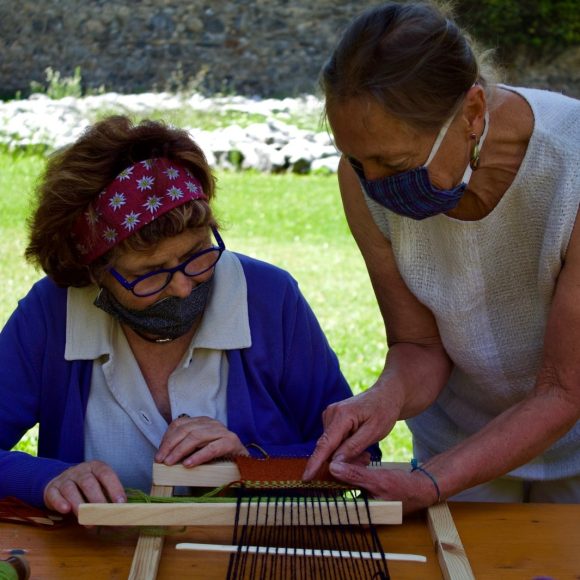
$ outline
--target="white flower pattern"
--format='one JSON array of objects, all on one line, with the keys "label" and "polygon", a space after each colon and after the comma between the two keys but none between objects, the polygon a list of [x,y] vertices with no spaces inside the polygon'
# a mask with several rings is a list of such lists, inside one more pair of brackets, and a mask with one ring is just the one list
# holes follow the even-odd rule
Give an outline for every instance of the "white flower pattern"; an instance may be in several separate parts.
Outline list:
[{"label": "white flower pattern", "polygon": [[86,220],[88,224],[92,227],[93,227],[99,222],[100,214],[99,210],[89,207],[89,208],[85,213]]},{"label": "white flower pattern", "polygon": [[179,170],[174,167],[170,167],[164,172],[167,176],[169,180],[175,180],[179,175]]},{"label": "white flower pattern", "polygon": [[192,193],[196,194],[197,193],[200,191],[200,187],[198,185],[191,181],[187,181],[185,184],[189,192]]},{"label": "white flower pattern", "polygon": [[183,191],[179,188],[175,186],[171,186],[167,191],[167,196],[173,201],[175,201],[183,197]]},{"label": "white flower pattern", "polygon": [[134,169],[134,165],[125,169],[117,176],[117,180],[121,181],[125,181],[131,178]]},{"label": "white flower pattern", "polygon": [[156,212],[161,206],[162,204],[160,196],[154,195],[149,196],[146,201],[143,205],[144,208],[152,213]]},{"label": "white flower pattern", "polygon": [[139,217],[141,214],[134,211],[127,213],[122,223],[122,225],[129,231],[133,231],[139,223]]},{"label": "white flower pattern", "polygon": [[77,240],[76,249],[85,264],[89,264],[95,259],[157,217],[190,200],[207,198],[199,181],[189,170],[165,158],[156,158],[138,162],[122,171],[111,184],[100,192],[77,221],[73,234]]},{"label": "white flower pattern", "polygon": [[120,192],[116,192],[116,193],[112,195],[110,200],[109,202],[109,206],[114,210],[116,210],[122,207],[126,202],[125,194]]},{"label": "white flower pattern", "polygon": [[102,235],[104,240],[109,243],[114,243],[118,235],[116,229],[112,228],[113,227],[108,226],[104,231]]},{"label": "white flower pattern", "polygon": [[137,188],[141,191],[149,190],[152,189],[155,179],[151,176],[144,176],[137,180]]}]

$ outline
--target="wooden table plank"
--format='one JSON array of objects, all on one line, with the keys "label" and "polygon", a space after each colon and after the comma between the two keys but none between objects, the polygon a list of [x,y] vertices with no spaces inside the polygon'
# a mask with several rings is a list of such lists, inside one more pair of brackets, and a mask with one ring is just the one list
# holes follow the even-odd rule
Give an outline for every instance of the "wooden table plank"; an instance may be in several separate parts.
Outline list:
[{"label": "wooden table plank", "polygon": [[536,577],[546,576],[559,580],[580,580],[580,505],[558,504],[539,504],[459,503],[449,504],[460,536],[463,542],[477,580],[531,580]]},{"label": "wooden table plank", "polygon": [[[580,505],[533,504],[529,505],[501,504],[451,504],[450,508],[455,524],[477,580],[527,580],[544,575],[559,580],[578,580],[580,573]],[[137,540],[136,532],[112,527],[104,532],[97,529],[87,529],[74,525],[53,531],[14,524],[0,524],[0,548],[3,558],[12,547],[25,549],[30,563],[32,580],[62,580],[127,579]],[[224,579],[229,556],[223,554],[182,552],[175,550],[175,544],[184,541],[211,543],[230,543],[231,527],[197,527],[166,538],[158,575],[159,580],[190,578]],[[389,563],[392,578],[399,580],[440,580],[442,576],[425,519],[425,513],[405,518],[403,525],[381,526],[378,533],[386,551],[425,554],[428,559],[427,564],[396,562]]]}]

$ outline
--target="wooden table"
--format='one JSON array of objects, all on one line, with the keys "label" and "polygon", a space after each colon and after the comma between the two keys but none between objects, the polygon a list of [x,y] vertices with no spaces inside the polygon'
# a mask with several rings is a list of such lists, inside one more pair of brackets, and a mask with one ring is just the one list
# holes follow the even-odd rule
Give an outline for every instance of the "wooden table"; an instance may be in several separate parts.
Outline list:
[{"label": "wooden table", "polygon": [[[473,571],[477,580],[530,580],[545,575],[558,580],[578,580],[580,576],[580,505],[529,504],[451,503],[450,508]],[[24,549],[31,567],[32,579],[52,580],[127,579],[136,542],[132,531],[109,528],[105,531],[84,528],[75,524],[53,531],[22,525],[0,524],[0,558],[6,558],[10,549]],[[229,555],[225,554],[176,551],[175,543],[186,541],[213,543],[228,543],[231,539],[231,528],[217,527],[212,528],[192,527],[178,535],[167,537],[158,575],[159,580],[182,578],[225,579]],[[402,526],[380,526],[379,533],[385,551],[422,554],[428,557],[427,563],[389,562],[389,569],[393,579],[429,580],[442,577],[424,517],[420,514],[406,518]]]}]

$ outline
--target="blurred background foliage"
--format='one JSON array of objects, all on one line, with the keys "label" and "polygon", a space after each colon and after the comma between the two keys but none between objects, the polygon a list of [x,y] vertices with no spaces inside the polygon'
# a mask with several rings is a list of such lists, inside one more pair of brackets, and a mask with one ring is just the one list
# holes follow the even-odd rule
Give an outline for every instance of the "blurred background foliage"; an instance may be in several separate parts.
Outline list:
[{"label": "blurred background foliage", "polygon": [[454,13],[459,23],[484,47],[497,49],[498,59],[507,65],[524,52],[531,62],[552,58],[569,47],[580,44],[580,0],[458,0],[454,5]]}]

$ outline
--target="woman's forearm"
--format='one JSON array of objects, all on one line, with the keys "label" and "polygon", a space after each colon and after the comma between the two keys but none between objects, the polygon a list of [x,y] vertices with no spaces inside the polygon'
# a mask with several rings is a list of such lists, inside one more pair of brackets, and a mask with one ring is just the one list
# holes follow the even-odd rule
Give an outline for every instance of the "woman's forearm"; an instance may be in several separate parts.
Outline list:
[{"label": "woman's forearm", "polygon": [[554,391],[543,391],[530,396],[498,416],[481,430],[453,448],[428,460],[424,466],[437,480],[441,491],[441,497],[446,498],[466,489],[501,476],[537,457],[574,426],[579,417],[578,405]]},{"label": "woman's forearm", "polygon": [[421,345],[409,343],[397,343],[390,346],[386,360],[385,368],[374,386],[390,391],[394,403],[399,405],[400,409],[398,419],[404,419],[415,416],[427,408],[437,397],[446,384],[452,369],[452,363],[441,345]]}]

